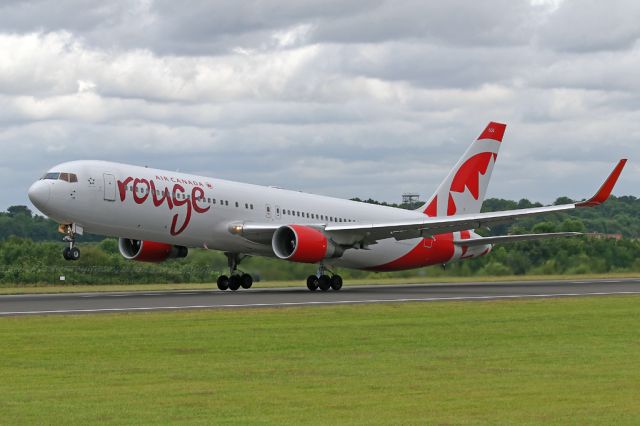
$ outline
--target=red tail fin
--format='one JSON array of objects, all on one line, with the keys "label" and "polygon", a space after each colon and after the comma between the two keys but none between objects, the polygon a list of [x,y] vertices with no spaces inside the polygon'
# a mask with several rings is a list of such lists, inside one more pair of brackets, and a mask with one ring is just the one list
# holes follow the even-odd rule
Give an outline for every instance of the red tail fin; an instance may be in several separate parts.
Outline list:
[{"label": "red tail fin", "polygon": [[436,192],[425,205],[419,208],[428,216],[449,216],[470,213],[479,213],[483,202],[491,175],[504,134],[506,128],[506,124],[490,122],[475,142],[474,141],[438,188]]}]

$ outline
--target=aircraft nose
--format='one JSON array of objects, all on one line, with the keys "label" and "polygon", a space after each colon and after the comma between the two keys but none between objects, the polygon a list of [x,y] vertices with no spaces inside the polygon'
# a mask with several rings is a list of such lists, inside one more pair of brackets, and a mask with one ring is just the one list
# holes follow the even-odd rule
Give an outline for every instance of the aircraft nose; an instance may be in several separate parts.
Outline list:
[{"label": "aircraft nose", "polygon": [[31,185],[28,191],[28,196],[31,201],[33,205],[40,209],[49,201],[50,195],[50,186],[46,181],[40,180]]}]

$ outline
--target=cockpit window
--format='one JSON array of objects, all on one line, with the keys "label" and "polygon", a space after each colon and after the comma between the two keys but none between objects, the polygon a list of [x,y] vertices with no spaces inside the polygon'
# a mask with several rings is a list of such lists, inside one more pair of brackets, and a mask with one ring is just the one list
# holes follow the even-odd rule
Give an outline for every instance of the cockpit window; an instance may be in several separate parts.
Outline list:
[{"label": "cockpit window", "polygon": [[59,178],[60,174],[61,173],[55,172],[51,172],[45,174],[42,179],[45,179],[56,180]]},{"label": "cockpit window", "polygon": [[44,179],[51,180],[60,180],[72,183],[77,182],[78,182],[77,175],[72,173],[68,173],[50,172],[45,174],[42,178],[44,181]]}]

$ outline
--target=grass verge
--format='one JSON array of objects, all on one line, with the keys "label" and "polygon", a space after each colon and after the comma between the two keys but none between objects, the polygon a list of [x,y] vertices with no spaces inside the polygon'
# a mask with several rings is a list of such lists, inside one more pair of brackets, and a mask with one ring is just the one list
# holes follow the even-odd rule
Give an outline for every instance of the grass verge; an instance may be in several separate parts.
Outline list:
[{"label": "grass verge", "polygon": [[506,423],[640,424],[640,314],[638,297],[585,298],[500,302],[457,302],[274,309],[253,309],[152,313],[4,318],[0,320],[0,352],[2,379],[0,383],[0,424],[180,423],[343,424],[429,424]]},{"label": "grass verge", "polygon": [[[353,279],[345,280],[345,286],[354,285],[422,284],[461,283],[479,283],[490,282],[494,283],[520,281],[570,280],[611,279],[640,278],[640,273],[630,273],[585,274],[579,275],[524,275],[456,277],[428,277]],[[118,284],[98,285],[18,284],[14,285],[6,284],[0,288],[0,295],[21,294],[59,293],[90,292],[148,291],[189,290],[217,289],[216,283],[193,283],[159,284],[153,283],[151,284]],[[293,281],[266,281],[254,283],[254,288],[305,287],[305,280],[297,280]]]}]

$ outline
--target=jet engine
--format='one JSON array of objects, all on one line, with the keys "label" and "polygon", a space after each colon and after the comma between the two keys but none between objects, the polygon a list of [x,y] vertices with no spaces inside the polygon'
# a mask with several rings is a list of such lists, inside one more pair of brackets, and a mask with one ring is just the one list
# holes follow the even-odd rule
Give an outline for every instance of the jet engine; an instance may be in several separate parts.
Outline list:
[{"label": "jet engine", "polygon": [[188,247],[172,245],[149,241],[144,241],[125,238],[120,238],[118,244],[121,255],[128,260],[133,260],[145,262],[161,262],[171,258],[182,258],[187,256],[188,252]]},{"label": "jet engine", "polygon": [[324,233],[316,229],[301,225],[287,225],[279,228],[274,232],[272,240],[272,248],[277,257],[281,259],[297,262],[306,263],[317,263],[324,259],[341,256],[343,251],[341,247],[328,240]]}]

